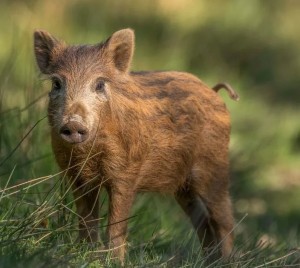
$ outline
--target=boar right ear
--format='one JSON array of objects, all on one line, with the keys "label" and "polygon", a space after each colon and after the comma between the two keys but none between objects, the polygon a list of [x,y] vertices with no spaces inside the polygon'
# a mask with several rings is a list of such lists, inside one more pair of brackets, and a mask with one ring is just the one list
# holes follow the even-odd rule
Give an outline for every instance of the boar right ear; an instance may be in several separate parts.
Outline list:
[{"label": "boar right ear", "polygon": [[49,73],[49,67],[51,60],[53,56],[53,52],[56,46],[58,46],[60,43],[57,39],[50,35],[48,32],[40,30],[36,30],[34,33],[34,51],[37,63],[39,68],[42,73],[47,74]]},{"label": "boar right ear", "polygon": [[105,46],[108,51],[109,55],[109,57],[113,59],[112,60],[116,68],[120,71],[124,72],[128,71],[128,70],[130,66],[133,54],[134,48],[134,33],[132,29],[124,29],[116,32],[107,40]]}]

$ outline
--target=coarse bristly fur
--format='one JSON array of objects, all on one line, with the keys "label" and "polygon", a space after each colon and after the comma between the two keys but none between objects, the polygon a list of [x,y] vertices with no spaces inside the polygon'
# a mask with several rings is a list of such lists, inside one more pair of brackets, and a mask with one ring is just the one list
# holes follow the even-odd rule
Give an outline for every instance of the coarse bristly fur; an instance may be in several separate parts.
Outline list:
[{"label": "coarse bristly fur", "polygon": [[109,197],[109,224],[107,230],[109,242],[108,247],[112,249],[113,255],[123,263],[124,259],[127,225],[131,207],[137,192],[154,191],[173,194],[178,202],[192,222],[208,255],[218,244],[220,256],[229,257],[233,246],[233,220],[230,197],[228,190],[229,184],[228,171],[229,167],[228,152],[230,129],[230,121],[229,114],[224,103],[216,92],[223,86],[237,100],[237,94],[225,84],[216,85],[213,89],[191,74],[173,71],[159,72],[129,72],[134,46],[134,32],[130,29],[124,29],[116,32],[103,43],[92,45],[69,46],[44,31],[34,31],[34,47],[36,59],[41,72],[48,75],[52,81],[53,86],[49,96],[48,116],[51,129],[52,146],[57,162],[62,170],[66,170],[72,188],[79,217],[79,238],[93,242],[98,241],[99,201],[99,192],[102,187],[107,190]]}]

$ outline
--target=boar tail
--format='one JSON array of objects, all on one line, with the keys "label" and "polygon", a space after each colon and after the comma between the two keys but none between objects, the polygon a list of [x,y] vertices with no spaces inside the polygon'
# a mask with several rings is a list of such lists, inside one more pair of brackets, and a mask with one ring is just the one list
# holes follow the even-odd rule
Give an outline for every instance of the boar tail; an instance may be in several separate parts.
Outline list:
[{"label": "boar tail", "polygon": [[225,83],[219,83],[212,87],[212,89],[216,92],[217,92],[222,88],[226,89],[226,90],[228,93],[231,99],[236,100],[234,101],[238,101],[239,100],[239,96],[235,91],[229,84]]}]

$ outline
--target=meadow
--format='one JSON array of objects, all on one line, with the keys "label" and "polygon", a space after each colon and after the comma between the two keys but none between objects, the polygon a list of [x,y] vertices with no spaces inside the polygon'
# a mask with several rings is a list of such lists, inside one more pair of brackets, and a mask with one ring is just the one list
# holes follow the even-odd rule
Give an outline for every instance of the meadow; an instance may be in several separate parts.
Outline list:
[{"label": "meadow", "polygon": [[[300,267],[300,90],[300,56],[299,14],[300,2],[295,0],[249,1],[236,0],[226,1],[167,0],[125,1],[67,0],[41,1],[1,0],[0,5],[0,267],[111,267],[118,266],[110,259],[110,253],[100,249],[105,241],[100,241],[98,247],[76,243],[77,224],[75,208],[72,197],[63,181],[64,173],[59,170],[52,155],[47,117],[47,95],[51,85],[38,72],[33,53],[33,30],[44,29],[71,43],[96,43],[103,40],[116,30],[128,27],[135,29],[136,46],[132,70],[175,70],[191,72],[211,86],[222,80],[230,83],[240,95],[240,102],[234,102],[225,93],[221,93],[232,116],[232,132],[230,148],[231,168],[231,192],[236,222],[235,233],[236,239],[233,257],[225,262],[219,260],[207,267]],[[205,259],[190,223],[172,197],[153,193],[140,195],[135,203],[129,223],[129,242],[125,267],[205,267]],[[104,192],[101,196],[101,234],[105,233],[107,206],[107,198]]]}]

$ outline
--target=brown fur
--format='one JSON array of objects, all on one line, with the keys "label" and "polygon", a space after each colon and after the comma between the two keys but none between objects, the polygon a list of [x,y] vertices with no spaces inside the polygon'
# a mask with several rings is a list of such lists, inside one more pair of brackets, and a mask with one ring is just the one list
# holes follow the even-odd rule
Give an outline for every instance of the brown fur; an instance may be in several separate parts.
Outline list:
[{"label": "brown fur", "polygon": [[[229,115],[224,103],[216,93],[193,75],[180,72],[128,72],[134,48],[134,35],[132,30],[126,29],[115,33],[105,42],[97,45],[81,46],[68,46],[43,31],[36,31],[34,35],[35,52],[38,65],[42,73],[50,75],[53,81],[54,87],[50,93],[48,113],[51,132],[53,150],[60,168],[67,170],[69,180],[72,185],[79,218],[79,238],[94,241],[98,240],[99,194],[100,188],[105,188],[109,196],[109,225],[107,231],[110,247],[114,247],[113,255],[124,261],[127,224],[131,207],[138,192],[154,191],[173,194],[178,202],[192,222],[207,251],[220,243],[220,252],[224,258],[229,256],[233,246],[233,219],[228,188],[228,149],[230,130],[230,122]],[[61,128],[71,123],[73,128],[82,127],[89,134],[85,141],[72,144],[63,139]],[[56,83],[60,84],[62,88],[55,89]]]}]

